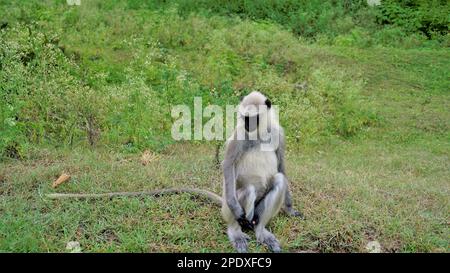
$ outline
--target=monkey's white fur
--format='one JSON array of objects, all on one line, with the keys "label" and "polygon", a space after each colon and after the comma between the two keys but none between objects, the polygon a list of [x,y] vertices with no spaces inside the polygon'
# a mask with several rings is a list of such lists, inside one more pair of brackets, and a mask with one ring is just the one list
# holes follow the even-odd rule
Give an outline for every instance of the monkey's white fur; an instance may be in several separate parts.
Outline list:
[{"label": "monkey's white fur", "polygon": [[[261,150],[259,146],[244,151],[242,155],[235,163],[236,195],[239,203],[245,211],[245,217],[251,222],[255,213],[255,201],[261,200],[263,211],[258,214],[259,220],[257,225],[254,230],[258,241],[267,245],[274,251],[280,251],[279,243],[273,234],[268,231],[265,227],[272,217],[278,213],[284,202],[285,193],[288,189],[287,180],[284,175],[278,171],[278,160],[276,152],[276,147],[271,151]],[[272,108],[265,107],[266,97],[259,92],[252,92],[243,99],[239,107],[239,112],[241,116],[259,114],[260,119],[258,129],[248,133],[249,139],[261,139],[272,131],[278,133],[282,131],[275,113]],[[247,242],[248,236],[242,232],[241,227],[226,202],[223,202],[222,210],[222,214],[228,225],[227,233],[231,241],[237,250],[245,252],[247,248]],[[236,134],[241,130],[245,133],[245,121],[239,117],[236,128]],[[226,147],[235,139],[236,135],[234,134],[227,140]],[[223,199],[228,200],[224,189],[224,195]]]},{"label": "monkey's white fur", "polygon": [[[276,130],[280,127],[278,122],[278,118],[276,112],[272,109],[268,109],[265,103],[266,97],[261,93],[257,91],[253,91],[243,99],[238,109],[238,113],[242,116],[248,115],[252,116],[258,113],[260,118],[258,130],[248,132],[249,139],[254,140],[258,139],[258,135],[262,139],[268,139],[270,132],[268,129],[274,129]],[[236,128],[237,135],[239,140],[243,140],[245,133],[244,120],[238,117]],[[227,144],[232,138],[233,140],[233,135],[228,139]]]},{"label": "monkey's white fur", "polygon": [[244,184],[251,184],[256,188],[257,193],[261,193],[265,192],[270,181],[277,172],[277,167],[278,161],[275,152],[271,151],[260,151],[259,149],[255,149],[244,154],[237,164],[236,173],[237,177],[238,185]]}]

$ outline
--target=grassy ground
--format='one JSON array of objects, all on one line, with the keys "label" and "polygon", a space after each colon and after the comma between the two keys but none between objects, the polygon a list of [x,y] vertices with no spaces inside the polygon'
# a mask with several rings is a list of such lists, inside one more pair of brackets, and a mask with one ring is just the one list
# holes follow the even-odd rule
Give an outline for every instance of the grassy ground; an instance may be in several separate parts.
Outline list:
[{"label": "grassy ground", "polygon": [[[231,251],[218,208],[201,200],[194,200],[188,195],[153,198],[127,198],[91,201],[52,201],[45,198],[44,193],[55,192],[49,185],[64,171],[73,175],[72,180],[59,188],[56,192],[86,192],[133,191],[183,185],[195,186],[220,192],[221,179],[220,172],[214,168],[214,149],[211,145],[174,145],[168,154],[162,153],[146,166],[141,165],[140,156],[119,154],[101,150],[64,150],[38,149],[31,159],[21,162],[14,161],[1,163],[1,247],[2,251],[63,251],[67,241],[78,240],[85,251],[152,251],[175,251],[212,252]],[[286,251],[325,251],[363,251],[368,240],[378,240],[385,251],[448,251],[449,171],[447,140],[421,139],[410,145],[390,144],[381,139],[370,141],[339,141],[325,146],[288,153],[288,164],[295,204],[307,217],[306,221],[279,216],[269,226],[279,237]],[[251,251],[265,251],[253,243]]]},{"label": "grassy ground", "polygon": [[[60,5],[48,10],[39,10],[41,32],[58,32],[66,54],[73,55],[84,72],[76,70],[91,89],[100,93],[100,98],[114,105],[120,98],[115,101],[104,95],[135,86],[128,83],[143,75],[151,100],[173,99],[173,103],[190,101],[197,91],[223,78],[230,80],[232,89],[243,93],[252,88],[266,89],[281,106],[281,121],[294,120],[286,126],[288,136],[287,169],[291,182],[295,206],[306,214],[306,220],[292,219],[280,214],[269,226],[279,238],[286,252],[364,252],[367,241],[378,240],[385,252],[449,252],[450,128],[450,54],[448,49],[400,49],[380,47],[367,48],[324,46],[304,42],[277,26],[234,19],[192,17],[182,18],[171,13],[160,15],[150,12],[102,8],[113,14],[112,19],[98,6],[81,5],[82,13]],[[91,192],[136,191],[177,186],[195,186],[221,193],[221,172],[214,167],[215,146],[205,142],[165,144],[146,166],[141,164],[141,155],[148,142],[133,149],[120,148],[123,135],[116,144],[113,127],[100,127],[106,137],[90,148],[83,140],[54,142],[39,141],[30,145],[23,159],[3,158],[0,163],[0,251],[36,252],[41,251],[64,252],[67,241],[78,241],[85,252],[224,252],[233,251],[227,239],[219,209],[206,201],[194,199],[188,195],[167,196],[158,198],[119,198],[111,200],[47,200],[44,194],[54,192]],[[324,100],[329,94],[323,90],[353,90],[355,96],[343,100],[345,107],[334,109],[341,101]],[[176,79],[185,72],[189,82],[182,88],[158,75],[160,71],[174,71]],[[166,59],[157,65],[136,63],[133,54],[142,59],[150,52],[160,52],[151,60]],[[73,179],[54,190],[50,185],[63,172],[69,173]],[[150,103],[141,114],[120,117],[135,121],[142,114],[147,126],[153,125],[154,119],[145,120]],[[30,16],[10,7],[6,20]],[[309,89],[297,91],[291,85],[299,80],[308,82]],[[348,120],[358,117],[368,126],[348,126]],[[253,241],[250,251],[266,251]],[[374,111],[376,121],[372,122],[365,110]],[[143,36],[160,43],[148,45]],[[34,88],[52,89],[44,82]],[[164,116],[155,118],[164,125]],[[229,102],[219,96],[219,103]],[[52,140],[52,134],[41,137]],[[106,79],[96,76],[107,73]],[[164,131],[167,125],[156,129]]]}]

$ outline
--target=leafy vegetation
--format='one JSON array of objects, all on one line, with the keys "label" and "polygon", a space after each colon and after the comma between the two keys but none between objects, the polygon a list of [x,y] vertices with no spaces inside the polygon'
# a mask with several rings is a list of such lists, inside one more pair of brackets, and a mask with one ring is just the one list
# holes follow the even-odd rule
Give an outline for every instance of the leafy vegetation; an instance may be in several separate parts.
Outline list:
[{"label": "leafy vegetation", "polygon": [[[193,14],[184,19],[173,10],[156,13],[145,10],[135,16],[145,21],[127,19],[128,13],[121,13],[117,6],[111,12],[118,15],[111,17],[109,13],[101,14],[88,3],[78,8],[54,7],[56,12],[61,8],[63,13],[52,21],[38,19],[50,11],[44,6],[39,6],[33,15],[37,20],[33,24],[13,23],[2,32],[2,62],[5,68],[1,72],[3,82],[2,93],[6,101],[24,102],[8,104],[16,110],[10,111],[6,119],[15,121],[14,131],[9,124],[8,131],[17,133],[35,143],[48,143],[70,145],[81,142],[93,145],[99,143],[135,150],[149,147],[158,151],[171,142],[170,131],[170,106],[177,104],[192,104],[192,96],[202,96],[205,103],[225,104],[236,102],[236,98],[252,89],[262,89],[278,97],[276,102],[287,107],[295,104],[302,110],[291,112],[289,118],[300,121],[291,131],[306,141],[318,134],[351,136],[367,126],[376,123],[377,115],[369,109],[362,110],[358,102],[363,85],[361,80],[345,81],[346,73],[333,73],[326,65],[313,68],[306,68],[298,74],[298,66],[306,61],[303,56],[295,54],[304,48],[293,35],[279,27],[264,23],[256,23],[235,18],[215,17],[208,19]],[[310,81],[308,90],[298,91],[295,85],[306,80]],[[21,143],[13,142],[3,144],[4,149]],[[102,24],[94,30],[85,25],[98,23]],[[152,109],[152,115],[147,114],[148,109]],[[57,29],[65,29],[58,34]],[[283,91],[284,95],[278,96]]]},{"label": "leafy vegetation", "polygon": [[410,0],[396,1],[384,1],[380,7],[377,16],[378,21],[383,24],[392,25],[399,27],[408,33],[415,33],[419,32],[425,35],[430,39],[442,39],[442,36],[448,35],[449,27],[449,20],[448,15],[450,11],[450,7],[447,1],[441,1],[437,0],[429,1],[414,1]]},{"label": "leafy vegetation", "polygon": [[342,39],[351,39],[354,45],[365,47],[376,45],[407,47],[449,45],[448,35],[450,6],[446,0],[439,0],[426,1],[418,0],[386,0],[379,6],[369,7],[366,0],[351,1],[347,0],[336,1],[332,0],[271,0],[249,1],[238,0],[226,1],[204,0],[199,1],[187,0],[166,1],[160,0],[151,2],[141,1],[128,1],[130,8],[164,9],[171,6],[175,3],[179,14],[186,16],[194,12],[204,14],[208,16],[215,14],[224,15],[233,15],[254,20],[276,22],[304,38],[328,44],[341,43]]},{"label": "leafy vegetation", "polygon": [[[0,242],[0,251],[63,251],[68,240],[79,240],[85,251],[230,251],[218,210],[187,196],[133,199],[86,201],[48,201],[42,194],[53,191],[49,184],[63,171],[72,174],[72,180],[56,191],[83,192],[100,192],[151,189],[183,184],[220,191],[221,172],[214,168],[214,145],[205,141],[175,143],[170,134],[172,122],[170,111],[174,105],[185,104],[192,107],[195,95],[202,97],[203,105],[214,104],[222,106],[238,103],[240,96],[254,89],[262,90],[279,106],[288,141],[288,166],[296,205],[304,211],[309,220],[303,222],[281,216],[270,226],[282,239],[287,251],[364,251],[368,240],[380,240],[384,251],[448,251],[448,202],[450,103],[449,93],[448,6],[446,1],[384,1],[382,6],[369,7],[362,1],[194,1],[185,0],[169,1],[81,1],[81,6],[70,6],[63,0],[29,1],[17,2],[0,0]],[[142,151],[150,151],[156,158],[145,167],[139,161]]]}]

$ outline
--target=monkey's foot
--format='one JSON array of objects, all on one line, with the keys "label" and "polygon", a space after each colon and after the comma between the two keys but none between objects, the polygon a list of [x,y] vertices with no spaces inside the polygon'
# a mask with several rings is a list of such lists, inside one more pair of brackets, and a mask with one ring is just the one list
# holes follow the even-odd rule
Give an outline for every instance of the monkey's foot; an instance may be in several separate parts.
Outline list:
[{"label": "monkey's foot", "polygon": [[241,234],[243,235],[237,236],[236,236],[231,240],[233,245],[237,252],[242,253],[246,253],[248,248],[248,240],[250,239],[249,236],[244,233]]},{"label": "monkey's foot", "polygon": [[250,237],[239,229],[231,227],[229,227],[227,231],[229,239],[238,253],[243,253],[247,252],[248,246],[248,242],[250,239]]},{"label": "monkey's foot", "polygon": [[281,247],[279,242],[273,234],[266,229],[265,228],[259,231],[256,231],[256,237],[258,242],[265,245],[269,248],[270,251],[275,252],[281,252]]},{"label": "monkey's foot", "polygon": [[291,217],[297,217],[303,220],[305,220],[305,216],[299,211],[296,210],[291,207],[292,208],[285,208],[284,210],[287,215]]}]

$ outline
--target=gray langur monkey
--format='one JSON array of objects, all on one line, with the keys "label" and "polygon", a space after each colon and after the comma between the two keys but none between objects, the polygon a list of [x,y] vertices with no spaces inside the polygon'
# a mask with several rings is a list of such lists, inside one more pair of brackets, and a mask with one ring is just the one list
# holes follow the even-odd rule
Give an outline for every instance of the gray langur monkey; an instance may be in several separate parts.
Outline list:
[{"label": "gray langur monkey", "polygon": [[227,234],[232,244],[238,252],[246,252],[249,238],[242,230],[254,229],[258,243],[264,244],[273,252],[281,251],[280,243],[272,233],[265,228],[268,223],[282,208],[289,216],[303,216],[292,207],[292,200],[285,172],[285,162],[284,157],[285,145],[283,128],[279,124],[269,99],[260,92],[253,91],[242,99],[238,109],[238,119],[234,134],[226,141],[225,156],[222,164],[224,176],[222,211],[223,218],[227,223]]},{"label": "gray langur monkey", "polygon": [[237,124],[233,134],[226,142],[225,155],[222,165],[224,174],[223,197],[207,190],[195,188],[174,188],[135,192],[85,193],[58,193],[46,194],[48,198],[55,199],[74,198],[79,199],[94,198],[105,198],[143,196],[152,196],[157,197],[170,194],[188,193],[205,197],[214,203],[222,207],[222,215],[227,223],[227,234],[235,249],[239,252],[246,252],[249,238],[242,230],[254,229],[258,242],[266,245],[271,251],[277,252],[281,251],[280,244],[274,235],[265,228],[268,223],[282,208],[288,215],[303,217],[300,212],[293,209],[291,196],[285,172],[285,162],[284,158],[285,144],[283,128],[279,124],[274,110],[269,99],[259,92],[254,91],[243,98],[239,106]]}]

